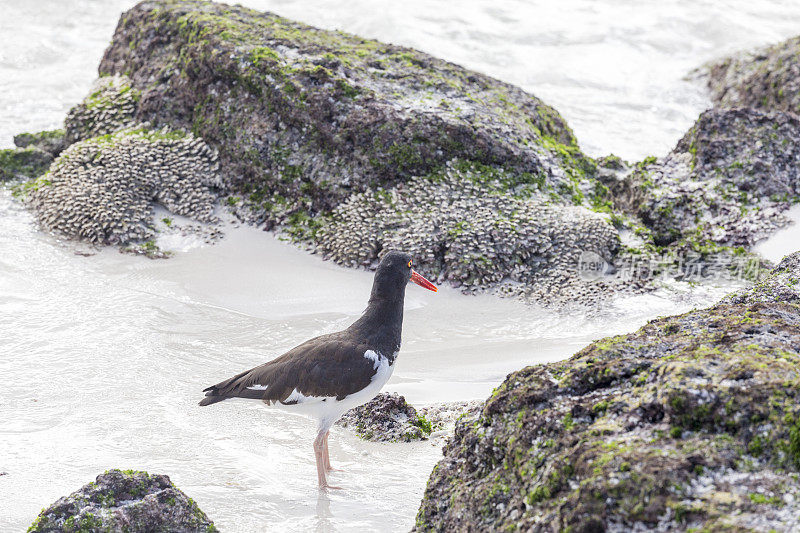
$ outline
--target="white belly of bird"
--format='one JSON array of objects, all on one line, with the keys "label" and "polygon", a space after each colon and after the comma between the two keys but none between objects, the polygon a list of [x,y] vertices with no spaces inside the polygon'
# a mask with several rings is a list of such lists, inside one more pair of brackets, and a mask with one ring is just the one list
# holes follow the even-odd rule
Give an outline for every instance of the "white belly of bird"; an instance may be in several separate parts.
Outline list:
[{"label": "white belly of bird", "polygon": [[[372,361],[376,371],[366,388],[338,400],[334,397],[306,396],[296,389],[292,393],[286,401],[297,401],[297,403],[288,405],[278,403],[273,405],[281,409],[305,415],[317,420],[319,431],[327,431],[344,413],[353,408],[367,403],[377,395],[392,375],[394,365],[389,363],[389,358],[370,350],[365,353],[364,357]],[[396,361],[396,356],[392,361]]]}]

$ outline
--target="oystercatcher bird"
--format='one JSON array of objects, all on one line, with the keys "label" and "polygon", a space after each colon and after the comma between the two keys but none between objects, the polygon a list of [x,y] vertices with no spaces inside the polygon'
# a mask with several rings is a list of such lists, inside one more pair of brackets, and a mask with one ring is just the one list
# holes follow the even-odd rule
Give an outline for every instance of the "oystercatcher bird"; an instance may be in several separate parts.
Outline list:
[{"label": "oystercatcher bird", "polygon": [[205,389],[206,396],[198,405],[206,406],[231,398],[242,398],[256,400],[315,418],[318,424],[318,432],[313,444],[320,488],[332,488],[327,481],[326,472],[331,470],[328,449],[329,429],[345,412],[374,398],[391,376],[400,349],[405,289],[409,281],[435,292],[438,288],[412,269],[412,258],[408,254],[392,251],[382,258],[376,272],[368,305],[362,316],[345,330],[310,339],[277,358]]}]

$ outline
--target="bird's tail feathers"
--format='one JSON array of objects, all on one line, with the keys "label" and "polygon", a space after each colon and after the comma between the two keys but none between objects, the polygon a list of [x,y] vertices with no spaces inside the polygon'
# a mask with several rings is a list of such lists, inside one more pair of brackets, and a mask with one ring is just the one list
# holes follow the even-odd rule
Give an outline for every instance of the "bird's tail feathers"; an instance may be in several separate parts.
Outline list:
[{"label": "bird's tail feathers", "polygon": [[199,403],[200,406],[205,406],[220,402],[228,398],[222,395],[218,394],[218,390],[216,386],[212,386],[207,388],[202,391],[207,393],[206,395]]}]

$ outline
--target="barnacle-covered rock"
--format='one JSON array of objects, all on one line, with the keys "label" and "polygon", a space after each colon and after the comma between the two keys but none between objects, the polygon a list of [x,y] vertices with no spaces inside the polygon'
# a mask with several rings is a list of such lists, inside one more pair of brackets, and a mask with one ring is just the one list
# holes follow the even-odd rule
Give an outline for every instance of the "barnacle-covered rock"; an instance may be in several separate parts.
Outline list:
[{"label": "barnacle-covered rock", "polygon": [[597,341],[566,361],[528,367],[509,375],[486,402],[478,416],[462,418],[430,477],[417,518],[415,531],[783,531],[796,531],[800,518],[800,306],[797,298],[779,302],[773,294],[796,294],[800,271],[799,251],[784,261],[768,280],[769,288],[744,291],[710,308],[654,320],[636,332]]},{"label": "barnacle-covered rock", "polygon": [[127,74],[141,95],[135,113],[138,121],[189,129],[219,150],[222,172],[232,178],[237,205],[255,212],[251,220],[261,223],[289,223],[329,211],[352,194],[404,181],[415,175],[426,175],[456,157],[527,173],[555,188],[575,194],[592,188],[593,161],[582,154],[569,127],[555,110],[521,89],[412,49],[386,44],[337,31],[327,31],[243,7],[190,0],[141,1],[122,17],[98,70],[105,75]]},{"label": "barnacle-covered rock", "polygon": [[582,258],[594,253],[600,261],[611,263],[619,246],[619,235],[605,217],[582,207],[558,203],[535,187],[509,192],[509,173],[457,160],[437,174],[416,178],[390,189],[356,194],[334,210],[331,220],[316,233],[317,249],[325,257],[347,266],[374,266],[381,251],[387,249],[402,249],[408,251],[426,274],[468,290],[490,288],[529,294],[547,303],[554,298],[572,299],[575,290],[595,291],[605,287],[601,283],[583,284],[580,278],[579,266]]},{"label": "barnacle-covered rock", "polygon": [[800,304],[800,253],[795,253],[785,257],[773,271],[765,278],[756,283],[751,287],[734,292],[723,299],[723,303],[738,304],[751,304],[759,302],[779,302]]},{"label": "barnacle-covered rock", "polygon": [[82,102],[70,110],[65,120],[66,139],[69,144],[97,136],[110,134],[123,129],[130,128],[136,125],[135,114],[140,96],[140,92],[132,86],[131,81],[126,75],[118,75],[100,77],[94,84],[92,91]]},{"label": "barnacle-covered rock", "polygon": [[86,485],[69,495],[61,498],[41,512],[28,531],[32,533],[83,532],[161,532],[184,533],[210,533],[218,531],[213,523],[195,502],[173,484],[168,476],[128,470],[124,471],[114,469],[97,476],[95,481]]},{"label": "barnacle-covered rock", "polygon": [[173,213],[204,222],[216,222],[214,211],[216,197],[215,188],[222,185],[219,175],[216,153],[200,139],[184,132],[138,128],[93,138],[73,144],[54,161],[47,173],[28,183],[23,190],[27,192],[26,202],[35,213],[42,227],[66,236],[100,244],[124,244],[153,237],[152,221],[153,203],[160,204]]},{"label": "barnacle-covered rock", "polygon": [[792,203],[800,200],[800,118],[791,113],[758,111],[754,109],[712,109],[704,112],[671,153],[659,160],[651,159],[639,164],[633,173],[634,193],[620,194],[621,199],[629,198],[628,203],[619,207],[631,209],[653,232],[655,243],[664,246],[674,243],[684,243],[706,249],[722,246],[747,247],[789,222],[783,213]]}]

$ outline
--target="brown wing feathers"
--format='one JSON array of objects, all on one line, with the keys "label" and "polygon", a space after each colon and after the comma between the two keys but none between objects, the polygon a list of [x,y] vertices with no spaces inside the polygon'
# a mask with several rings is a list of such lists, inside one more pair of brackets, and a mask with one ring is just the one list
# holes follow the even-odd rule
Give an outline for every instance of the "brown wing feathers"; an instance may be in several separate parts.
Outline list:
[{"label": "brown wing feathers", "polygon": [[[341,399],[366,387],[370,382],[375,371],[372,361],[364,357],[364,352],[370,349],[367,345],[348,342],[341,338],[341,334],[332,334],[311,339],[274,360],[239,374],[204,390],[206,396],[199,404],[203,406],[236,397],[262,400],[268,403],[284,402],[296,388],[303,396],[334,396]],[[257,385],[266,386],[266,390],[249,388]]]}]

